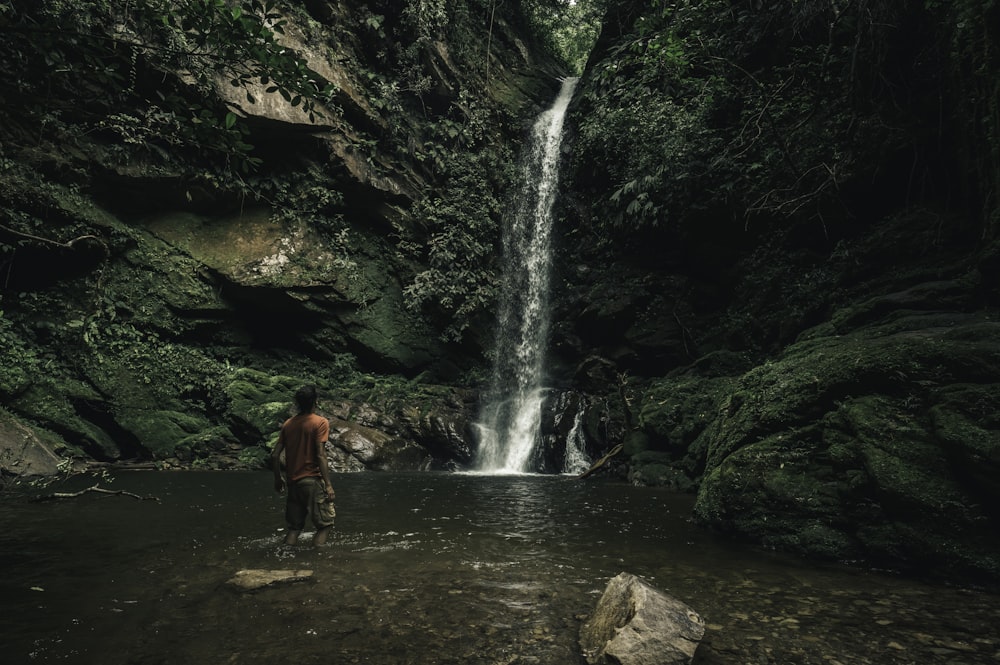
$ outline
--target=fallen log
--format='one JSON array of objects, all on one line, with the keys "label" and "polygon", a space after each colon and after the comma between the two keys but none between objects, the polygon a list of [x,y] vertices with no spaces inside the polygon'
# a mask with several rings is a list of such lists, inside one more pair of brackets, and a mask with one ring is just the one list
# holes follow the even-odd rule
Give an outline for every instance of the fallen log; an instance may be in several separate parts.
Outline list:
[{"label": "fallen log", "polygon": [[602,457],[592,464],[590,468],[576,477],[580,479],[586,478],[595,472],[610,460],[611,458],[620,453],[624,446],[623,444],[618,444]]},{"label": "fallen log", "polygon": [[61,499],[76,498],[88,493],[97,493],[101,494],[126,496],[140,500],[144,500],[161,501],[158,497],[149,495],[144,496],[123,490],[113,490],[102,488],[96,485],[74,492],[55,492],[50,494],[37,497],[33,500],[38,502]]}]

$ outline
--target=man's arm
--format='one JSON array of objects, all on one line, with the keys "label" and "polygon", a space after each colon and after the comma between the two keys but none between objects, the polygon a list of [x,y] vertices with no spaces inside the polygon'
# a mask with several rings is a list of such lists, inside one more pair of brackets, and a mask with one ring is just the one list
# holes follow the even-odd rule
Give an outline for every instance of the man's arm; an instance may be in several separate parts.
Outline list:
[{"label": "man's arm", "polygon": [[281,465],[280,456],[285,446],[283,436],[279,434],[278,440],[271,454],[271,462],[274,474],[274,486],[276,491],[280,493],[285,490],[285,482],[281,472]]},{"label": "man's arm", "polygon": [[332,500],[335,495],[330,479],[329,469],[325,446],[326,442],[325,441],[319,445],[318,456],[318,462],[322,478],[325,484],[327,497]]}]

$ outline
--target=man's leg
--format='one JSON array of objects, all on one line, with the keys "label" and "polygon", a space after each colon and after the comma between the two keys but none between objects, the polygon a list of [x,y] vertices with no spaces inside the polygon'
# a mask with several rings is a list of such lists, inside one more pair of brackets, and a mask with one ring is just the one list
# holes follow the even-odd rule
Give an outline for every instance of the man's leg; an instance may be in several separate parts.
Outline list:
[{"label": "man's leg", "polygon": [[318,481],[314,488],[313,502],[311,506],[313,521],[316,528],[316,532],[313,541],[313,545],[318,547],[324,545],[333,526],[336,513],[334,503],[326,496],[324,483]]},{"label": "man's leg", "polygon": [[324,545],[327,539],[328,534],[332,528],[332,525],[319,528],[314,535],[313,544],[316,547]]},{"label": "man's leg", "polygon": [[289,483],[287,488],[286,507],[285,518],[286,516],[287,529],[285,539],[285,545],[291,545],[296,544],[305,524],[307,512],[307,504],[302,501],[301,489],[298,482]]}]

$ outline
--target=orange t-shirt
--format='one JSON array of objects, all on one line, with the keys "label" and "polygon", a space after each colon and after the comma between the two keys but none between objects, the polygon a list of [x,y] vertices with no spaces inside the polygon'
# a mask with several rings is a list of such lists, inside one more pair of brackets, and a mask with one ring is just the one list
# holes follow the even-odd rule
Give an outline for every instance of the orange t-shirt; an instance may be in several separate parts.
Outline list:
[{"label": "orange t-shirt", "polygon": [[297,415],[285,421],[279,435],[279,443],[283,443],[285,448],[287,477],[290,483],[306,477],[322,477],[319,465],[319,455],[325,454],[324,446],[329,434],[329,423],[327,419],[312,413]]}]

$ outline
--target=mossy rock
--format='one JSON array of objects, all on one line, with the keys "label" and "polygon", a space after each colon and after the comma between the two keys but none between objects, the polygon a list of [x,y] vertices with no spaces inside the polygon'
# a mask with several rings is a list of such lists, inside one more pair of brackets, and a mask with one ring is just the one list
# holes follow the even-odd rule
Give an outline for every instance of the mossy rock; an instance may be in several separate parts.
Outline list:
[{"label": "mossy rock", "polygon": [[260,437],[277,430],[282,422],[294,413],[292,406],[295,392],[302,386],[311,382],[300,378],[270,374],[256,370],[244,368],[234,372],[222,390],[229,401],[229,418],[234,422],[234,429],[249,436]]},{"label": "mossy rock", "polygon": [[827,560],[840,560],[858,553],[860,549],[857,540],[840,529],[832,527],[819,520],[794,520],[783,522],[787,532],[770,533],[760,540],[765,547],[787,551],[796,552]]},{"label": "mossy rock", "polygon": [[693,492],[697,487],[696,483],[681,469],[676,464],[670,453],[651,451],[643,451],[630,457],[629,462],[628,479],[631,484],[639,486],[666,487],[681,492]]},{"label": "mossy rock", "polygon": [[623,444],[623,448],[622,452],[627,456],[634,457],[648,450],[650,446],[650,439],[648,435],[640,431],[633,431],[626,434]]},{"label": "mossy rock", "polygon": [[716,419],[720,406],[731,388],[732,380],[728,378],[707,378],[691,375],[683,375],[654,381],[642,395],[638,411],[638,424],[651,438],[674,450],[683,450],[690,446],[707,427]]},{"label": "mossy rock", "polygon": [[176,449],[183,446],[183,442],[187,441],[189,448],[192,437],[199,440],[203,433],[214,429],[213,424],[203,415],[164,410],[142,409],[127,408],[119,410],[116,416],[119,425],[135,437],[139,444],[150,453],[154,459],[160,459],[174,455]]},{"label": "mossy rock", "polygon": [[240,450],[237,457],[239,464],[247,468],[257,470],[270,469],[270,457],[273,444],[264,444],[245,447]]},{"label": "mossy rock", "polygon": [[967,382],[991,383],[1000,372],[1000,341],[997,337],[975,332],[978,325],[965,325],[954,328],[937,328],[928,331],[887,334],[874,330],[843,337],[812,339],[790,346],[779,360],[763,364],[740,377],[722,405],[723,414],[718,423],[719,431],[709,451],[708,466],[713,467],[736,449],[771,433],[788,429],[818,420],[848,397],[875,394],[909,397],[921,393],[921,385],[953,383],[958,376]]},{"label": "mossy rock", "polygon": [[[956,450],[970,448],[937,437],[924,408],[917,408],[911,397],[870,396],[846,397],[813,422],[797,428],[793,411],[785,428],[735,449],[705,473],[694,511],[700,521],[772,547],[835,559],[866,559],[883,565],[949,571],[957,575],[995,574],[996,562],[990,563],[990,553],[1000,542],[986,525],[997,518],[996,505],[988,499],[997,496],[1000,477],[974,476],[955,466]],[[925,401],[941,401],[930,409],[932,420],[949,432],[969,433],[970,424],[953,411],[957,395],[968,396],[969,390],[925,394]],[[977,453],[984,461],[993,449],[988,444]],[[990,409],[991,401],[979,402]]]},{"label": "mossy rock", "polygon": [[103,401],[100,395],[81,381],[65,379],[44,379],[37,382],[27,391],[13,400],[10,406],[22,417],[39,424],[48,430],[56,433],[64,440],[64,444],[78,451],[85,451],[91,456],[101,460],[117,460],[120,456],[119,444],[106,430],[80,413],[74,404],[88,404],[101,405]]},{"label": "mossy rock", "polygon": [[940,401],[929,409],[928,413],[933,434],[941,444],[949,461],[958,473],[962,474],[964,482],[975,497],[989,507],[994,516],[1000,517],[1000,384],[957,384],[938,391]]},{"label": "mossy rock", "polygon": [[[235,453],[238,445],[236,438],[227,427],[220,425],[215,425],[204,428],[177,441],[175,448],[170,452],[172,457],[191,463],[202,463],[206,460],[211,460],[214,466],[224,466],[229,463],[226,453]],[[162,455],[157,459],[164,459],[166,455]]]}]

